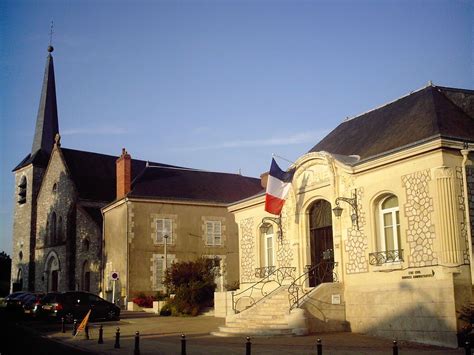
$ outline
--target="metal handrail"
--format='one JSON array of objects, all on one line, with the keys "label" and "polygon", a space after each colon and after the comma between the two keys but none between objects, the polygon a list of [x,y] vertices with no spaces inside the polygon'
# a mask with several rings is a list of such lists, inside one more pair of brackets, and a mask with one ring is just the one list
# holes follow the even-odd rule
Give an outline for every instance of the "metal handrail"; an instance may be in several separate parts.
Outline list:
[{"label": "metal handrail", "polygon": [[[237,293],[232,292],[232,307],[235,313],[240,313],[237,309],[237,305],[241,300],[245,299],[249,299],[249,304],[246,309],[254,305],[259,302],[264,298],[270,294],[264,290],[266,285],[273,282],[277,284],[278,286],[282,286],[283,281],[290,278],[290,279],[294,280],[294,274],[296,270],[296,267],[281,267],[270,272],[269,272],[267,276],[250,286],[244,290]],[[259,295],[263,296],[257,300],[254,298]],[[274,291],[278,287],[275,287],[270,293]],[[242,295],[242,296],[238,298],[236,297]]]},{"label": "metal handrail", "polygon": [[338,282],[338,277],[337,272],[334,271],[338,264],[337,262],[324,260],[319,263],[315,265],[306,265],[307,271],[302,274],[290,284],[288,288],[289,306],[290,311],[295,308],[299,306],[300,300],[310,292],[312,291],[312,288],[305,289],[306,281],[311,277],[315,277],[315,281],[317,285],[328,282],[329,281],[325,281],[328,276],[332,274],[332,282]]},{"label": "metal handrail", "polygon": [[369,264],[372,265],[378,266],[387,263],[400,261],[404,261],[403,258],[403,249],[399,249],[395,250],[390,250],[378,252],[369,253]]}]

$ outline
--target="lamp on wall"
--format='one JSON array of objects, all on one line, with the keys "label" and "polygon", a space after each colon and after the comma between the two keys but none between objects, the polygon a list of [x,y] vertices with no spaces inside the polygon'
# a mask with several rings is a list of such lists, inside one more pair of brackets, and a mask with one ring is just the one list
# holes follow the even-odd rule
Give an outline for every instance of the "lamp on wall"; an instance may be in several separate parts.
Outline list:
[{"label": "lamp on wall", "polygon": [[335,201],[336,206],[332,209],[335,216],[338,218],[342,215],[343,209],[343,208],[339,206],[339,201],[343,201],[347,203],[352,207],[353,211],[353,212],[351,216],[352,223],[356,226],[357,230],[359,230],[358,218],[357,197],[357,190],[355,189],[353,193],[353,197],[351,198],[341,197],[337,197]]}]

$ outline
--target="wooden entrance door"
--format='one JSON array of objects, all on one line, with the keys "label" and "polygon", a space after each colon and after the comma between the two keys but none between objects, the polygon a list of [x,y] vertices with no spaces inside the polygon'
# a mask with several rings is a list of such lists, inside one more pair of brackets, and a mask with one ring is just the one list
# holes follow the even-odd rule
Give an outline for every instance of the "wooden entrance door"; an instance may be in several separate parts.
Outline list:
[{"label": "wooden entrance door", "polygon": [[317,267],[309,276],[309,286],[314,287],[324,282],[332,282],[333,280],[332,266],[334,261],[333,246],[332,221],[331,206],[329,202],[323,200],[319,200],[314,203],[310,210],[310,229],[309,233],[310,243],[310,259],[311,263],[308,267],[313,267],[317,265]]}]

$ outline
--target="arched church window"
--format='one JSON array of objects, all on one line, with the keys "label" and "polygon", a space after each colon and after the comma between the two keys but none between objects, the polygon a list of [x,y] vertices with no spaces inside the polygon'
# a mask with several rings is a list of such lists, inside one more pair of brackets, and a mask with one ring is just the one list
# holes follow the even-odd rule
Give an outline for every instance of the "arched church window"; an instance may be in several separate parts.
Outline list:
[{"label": "arched church window", "polygon": [[27,184],[27,180],[25,175],[23,175],[20,180],[20,182],[18,186],[18,200],[17,198],[18,204],[22,204],[26,203]]},{"label": "arched church window", "polygon": [[63,233],[64,235],[63,228],[63,221],[62,216],[59,216],[57,226],[57,234],[56,232],[57,237],[57,241],[62,241],[63,239]]},{"label": "arched church window", "polygon": [[57,220],[56,213],[53,211],[51,215],[50,230],[50,240],[52,244],[56,243],[57,239]]},{"label": "arched church window", "polygon": [[85,251],[89,251],[90,243],[89,239],[85,238],[83,241],[83,250]]},{"label": "arched church window", "polygon": [[23,253],[21,250],[19,253],[19,260],[22,261],[23,257]]}]

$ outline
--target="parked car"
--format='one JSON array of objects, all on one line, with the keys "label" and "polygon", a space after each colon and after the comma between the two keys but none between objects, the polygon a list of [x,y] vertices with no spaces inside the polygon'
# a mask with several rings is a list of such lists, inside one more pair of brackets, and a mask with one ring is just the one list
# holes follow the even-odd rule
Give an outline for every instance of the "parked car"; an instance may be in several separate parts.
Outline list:
[{"label": "parked car", "polygon": [[20,315],[24,313],[31,314],[36,304],[39,304],[40,299],[45,295],[41,293],[19,292],[18,293],[7,296],[6,301],[6,310],[12,313],[16,313]]},{"label": "parked car", "polygon": [[7,301],[11,299],[13,299],[22,295],[28,292],[26,291],[17,291],[15,292],[14,292],[5,297],[5,301]]},{"label": "parked car", "polygon": [[43,293],[31,293],[21,297],[21,300],[24,313],[29,315],[33,317],[35,317],[39,316],[40,312],[40,305],[41,299],[46,295]]},{"label": "parked car", "polygon": [[49,317],[60,320],[64,316],[65,321],[69,323],[76,319],[80,320],[91,310],[90,320],[95,320],[99,319],[116,320],[120,319],[120,308],[113,304],[91,293],[79,291],[70,291],[62,293],[48,293],[41,301],[41,313]]}]

